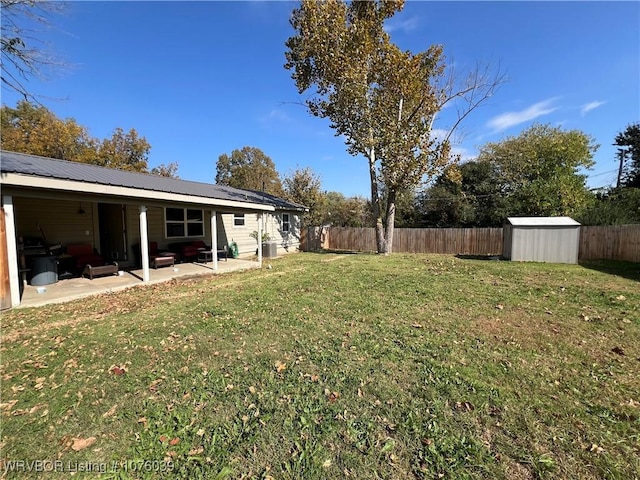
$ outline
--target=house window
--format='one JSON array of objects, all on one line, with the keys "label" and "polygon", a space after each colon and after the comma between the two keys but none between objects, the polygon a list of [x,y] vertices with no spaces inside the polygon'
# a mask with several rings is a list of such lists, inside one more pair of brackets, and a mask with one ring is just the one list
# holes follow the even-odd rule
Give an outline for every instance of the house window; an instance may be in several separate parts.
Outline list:
[{"label": "house window", "polygon": [[282,213],[282,228],[283,232],[289,232],[290,230],[290,214],[286,213]]},{"label": "house window", "polygon": [[245,215],[243,214],[234,214],[234,226],[245,226]]},{"label": "house window", "polygon": [[204,236],[204,217],[203,210],[182,208],[165,208],[166,238],[185,237],[200,237]]}]

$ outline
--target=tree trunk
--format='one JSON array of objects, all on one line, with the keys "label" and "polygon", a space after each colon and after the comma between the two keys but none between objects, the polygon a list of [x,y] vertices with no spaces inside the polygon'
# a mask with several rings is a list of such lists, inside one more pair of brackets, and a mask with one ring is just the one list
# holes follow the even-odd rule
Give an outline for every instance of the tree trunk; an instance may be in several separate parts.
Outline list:
[{"label": "tree trunk", "polygon": [[377,250],[378,253],[385,253],[386,247],[383,222],[382,223],[381,209],[376,172],[375,159],[375,150],[373,146],[369,152],[369,165],[371,189],[371,197],[372,211],[375,223],[376,240]]},{"label": "tree trunk", "polygon": [[395,205],[397,196],[395,188],[388,191],[388,196],[386,212],[385,244],[385,254],[389,254],[392,253],[393,245],[394,228],[396,207]]}]

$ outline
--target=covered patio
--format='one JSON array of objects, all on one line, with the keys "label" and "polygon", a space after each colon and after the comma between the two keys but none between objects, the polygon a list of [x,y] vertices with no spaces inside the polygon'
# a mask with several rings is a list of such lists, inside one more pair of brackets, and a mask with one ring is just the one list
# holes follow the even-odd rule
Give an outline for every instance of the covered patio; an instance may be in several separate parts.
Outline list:
[{"label": "covered patio", "polygon": [[21,302],[18,308],[40,307],[47,304],[62,303],[94,295],[116,292],[137,286],[167,282],[173,279],[203,277],[233,272],[261,268],[255,260],[241,259],[228,259],[228,261],[219,261],[215,271],[213,262],[205,263],[187,263],[177,264],[173,267],[167,267],[149,270],[149,281],[145,283],[141,282],[144,274],[143,269],[123,270],[121,275],[114,275],[99,277],[92,280],[85,278],[72,278],[63,280],[41,287],[25,285]]},{"label": "covered patio", "polygon": [[[134,284],[147,284],[187,275],[211,274],[236,269],[259,268],[262,264],[262,249],[256,249],[256,260],[220,259],[221,254],[234,250],[234,257],[241,253],[250,258],[255,240],[250,236],[251,228],[256,228],[256,238],[262,238],[265,214],[276,211],[266,198],[258,193],[223,186],[111,169],[92,165],[2,151],[0,170],[2,185],[2,215],[4,228],[0,228],[0,309],[45,304],[129,287]],[[88,265],[97,270],[94,280],[81,278]],[[178,266],[172,267],[169,260],[159,262],[157,257],[172,257]],[[238,242],[243,241],[249,247],[238,253]],[[119,268],[123,275],[113,275]]]}]

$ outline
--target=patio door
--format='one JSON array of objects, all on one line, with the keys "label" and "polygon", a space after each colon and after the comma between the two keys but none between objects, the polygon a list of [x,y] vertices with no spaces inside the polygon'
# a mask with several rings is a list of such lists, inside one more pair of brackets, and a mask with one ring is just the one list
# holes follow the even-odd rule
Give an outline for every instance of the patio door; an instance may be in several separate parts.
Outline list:
[{"label": "patio door", "polygon": [[107,261],[120,261],[127,260],[127,236],[125,216],[125,205],[119,204],[112,204],[98,203],[98,209],[100,240],[100,252]]}]

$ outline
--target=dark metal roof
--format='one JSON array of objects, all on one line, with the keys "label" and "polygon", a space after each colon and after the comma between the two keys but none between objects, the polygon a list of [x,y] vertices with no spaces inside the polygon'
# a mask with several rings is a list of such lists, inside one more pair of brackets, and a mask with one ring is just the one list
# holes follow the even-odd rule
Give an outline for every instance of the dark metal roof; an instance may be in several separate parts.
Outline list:
[{"label": "dark metal roof", "polygon": [[304,210],[304,206],[260,192],[238,189],[226,186],[170,178],[156,175],[118,170],[94,165],[55,159],[1,150],[0,155],[0,172],[5,173],[12,173],[40,177],[138,189],[153,192],[162,192],[195,196],[221,200],[243,202],[273,206],[277,209]]},{"label": "dark metal roof", "polygon": [[306,211],[309,209],[305,206],[294,202],[288,201],[265,192],[258,191],[248,190],[250,192],[254,195],[263,199],[262,203],[266,203],[269,205],[273,206],[277,209],[290,210]]}]

